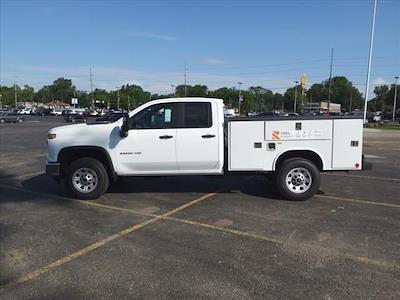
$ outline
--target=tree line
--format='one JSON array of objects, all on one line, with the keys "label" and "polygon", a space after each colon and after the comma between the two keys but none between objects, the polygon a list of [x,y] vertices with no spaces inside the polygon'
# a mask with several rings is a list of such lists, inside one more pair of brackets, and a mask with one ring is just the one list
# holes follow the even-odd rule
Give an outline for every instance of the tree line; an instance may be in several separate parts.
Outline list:
[{"label": "tree line", "polygon": [[[21,87],[17,85],[9,87],[0,85],[1,100],[3,105],[14,106],[16,96],[18,103],[31,102],[47,103],[51,101],[61,101],[69,104],[72,98],[78,98],[80,107],[91,107],[93,99],[96,107],[109,107],[113,108],[132,109],[150,100],[173,97],[185,97],[185,85],[176,86],[175,91],[168,94],[152,94],[137,85],[123,85],[120,89],[108,91],[97,88],[92,92],[77,89],[73,84],[71,79],[58,78],[50,85],[44,86],[36,91],[29,84]],[[283,94],[274,92],[261,86],[252,86],[245,90],[240,91],[243,97],[241,112],[278,110],[293,111],[295,98],[297,99],[297,107],[299,111],[303,103],[327,101],[329,97],[329,84],[331,88],[330,98],[332,102],[341,104],[342,110],[349,111],[363,108],[363,96],[355,86],[345,76],[337,76],[332,78],[330,84],[328,79],[314,84],[306,91],[302,92],[300,85],[288,88]],[[223,99],[227,108],[238,108],[239,89],[233,87],[222,87],[211,91],[206,85],[186,85],[186,96],[191,97],[210,97]],[[392,111],[395,85],[381,85],[374,88],[375,98],[369,102],[369,109],[376,110]]]}]

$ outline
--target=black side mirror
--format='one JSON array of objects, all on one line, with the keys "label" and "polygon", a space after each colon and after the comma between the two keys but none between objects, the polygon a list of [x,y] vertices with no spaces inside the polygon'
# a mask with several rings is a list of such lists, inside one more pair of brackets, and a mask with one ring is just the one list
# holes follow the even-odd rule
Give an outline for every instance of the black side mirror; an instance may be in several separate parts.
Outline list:
[{"label": "black side mirror", "polygon": [[124,116],[123,119],[123,123],[121,127],[120,134],[121,138],[122,136],[123,138],[128,136],[129,126],[129,117]]}]

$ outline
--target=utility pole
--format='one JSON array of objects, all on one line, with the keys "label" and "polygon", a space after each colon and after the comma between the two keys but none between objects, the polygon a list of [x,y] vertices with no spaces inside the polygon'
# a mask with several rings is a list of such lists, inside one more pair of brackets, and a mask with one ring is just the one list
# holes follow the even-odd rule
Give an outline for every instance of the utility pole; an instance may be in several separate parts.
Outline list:
[{"label": "utility pole", "polygon": [[3,108],[2,101],[2,94],[0,94],[0,110],[4,109]]},{"label": "utility pole", "polygon": [[117,94],[117,110],[119,110],[120,104],[120,93],[118,89]]},{"label": "utility pole", "polygon": [[171,84],[170,87],[171,85],[172,96],[175,96],[175,85]]},{"label": "utility pole", "polygon": [[350,98],[349,111],[351,114],[352,108],[352,91],[350,94]]},{"label": "utility pole", "polygon": [[240,117],[240,113],[241,99],[241,88],[242,82],[238,82],[239,88],[238,101],[239,99],[238,104],[238,113]]},{"label": "utility pole", "polygon": [[130,110],[130,97],[128,94],[128,113]]},{"label": "utility pole", "polygon": [[331,51],[331,56],[330,69],[329,82],[328,99],[328,114],[330,111],[331,95],[331,82],[332,74],[333,58],[334,48],[332,48]]},{"label": "utility pole", "polygon": [[396,112],[397,92],[398,80],[399,76],[395,76],[396,81],[395,82],[395,86],[394,101],[393,108],[392,121],[395,122]]},{"label": "utility pole", "polygon": [[92,73],[92,69],[90,67],[90,83],[91,95],[92,105],[92,109],[94,109],[94,102],[93,87]]},{"label": "utility pole", "polygon": [[17,109],[18,108],[17,103],[17,86],[15,82],[14,85],[14,95],[15,105],[15,109]]},{"label": "utility pole", "polygon": [[187,72],[186,59],[184,62],[184,96],[187,97]]},{"label": "utility pole", "polygon": [[373,44],[374,40],[375,22],[377,4],[377,0],[374,0],[373,16],[372,20],[372,24],[370,42],[369,54],[368,65],[367,77],[365,90],[365,94],[364,113],[364,125],[366,122],[367,111],[369,90],[370,79],[370,75],[372,58]]},{"label": "utility pole", "polygon": [[295,93],[294,108],[294,113],[296,113],[297,96],[297,91],[298,83],[299,83],[298,81],[294,81],[295,83]]}]

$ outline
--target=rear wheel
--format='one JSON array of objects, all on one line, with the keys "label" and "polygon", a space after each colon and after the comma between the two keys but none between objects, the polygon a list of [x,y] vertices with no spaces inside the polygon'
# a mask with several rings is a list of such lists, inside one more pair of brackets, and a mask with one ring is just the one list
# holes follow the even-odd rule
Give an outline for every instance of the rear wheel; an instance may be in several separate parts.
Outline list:
[{"label": "rear wheel", "polygon": [[276,184],[279,192],[285,199],[297,201],[303,201],[313,196],[318,191],[320,184],[320,174],[318,168],[311,161],[300,158],[292,158],[285,161],[280,165],[276,175]]},{"label": "rear wheel", "polygon": [[96,199],[106,192],[108,188],[109,184],[109,178],[107,172],[102,163],[97,160],[90,158],[82,158],[75,161],[68,167],[66,179],[66,187],[70,194],[75,198],[83,199],[85,200]]},{"label": "rear wheel", "polygon": [[23,119],[19,118],[18,121],[18,123],[22,123],[23,121]]},{"label": "rear wheel", "polygon": [[4,119],[0,119],[0,123],[5,123],[5,120]]}]

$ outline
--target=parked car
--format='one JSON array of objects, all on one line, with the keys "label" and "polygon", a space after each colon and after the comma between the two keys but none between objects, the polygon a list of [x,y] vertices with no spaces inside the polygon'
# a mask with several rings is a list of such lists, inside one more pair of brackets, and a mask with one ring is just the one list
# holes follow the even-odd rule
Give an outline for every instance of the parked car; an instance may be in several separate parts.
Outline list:
[{"label": "parked car", "polygon": [[18,110],[18,114],[23,115],[28,115],[32,112],[30,111],[32,110],[25,108]]},{"label": "parked car", "polygon": [[87,121],[86,117],[80,114],[67,113],[64,118],[66,122],[78,123],[79,122],[85,122]]},{"label": "parked car", "polygon": [[96,118],[96,122],[100,122],[111,123],[116,121],[123,117],[128,115],[128,113],[117,111],[119,112],[110,112],[103,116],[98,118]]},{"label": "parked car", "polygon": [[378,112],[374,112],[372,118],[373,122],[379,122],[383,121],[383,115],[384,115],[382,111],[376,111]]},{"label": "parked car", "polygon": [[255,115],[252,117],[272,117],[279,116],[279,113],[272,111],[264,111],[266,112],[262,112]]},{"label": "parked car", "polygon": [[46,116],[51,115],[52,109],[48,108],[38,108],[36,109],[34,114],[37,115],[42,116]]},{"label": "parked car", "polygon": [[17,123],[22,123],[24,120],[25,119],[16,113],[14,112],[2,112],[4,113],[0,113],[0,123],[12,122]]},{"label": "parked car", "polygon": [[297,117],[301,116],[297,113],[287,113],[282,116],[286,117]]},{"label": "parked car", "polygon": [[[367,112],[366,120],[366,124],[367,123],[375,122],[373,120],[373,114],[369,112]],[[357,116],[363,118],[364,114],[362,111],[354,111],[349,115],[353,116]]]},{"label": "parked car", "polygon": [[50,113],[51,115],[58,116],[62,116],[63,112],[63,109],[61,108],[54,108]]}]

